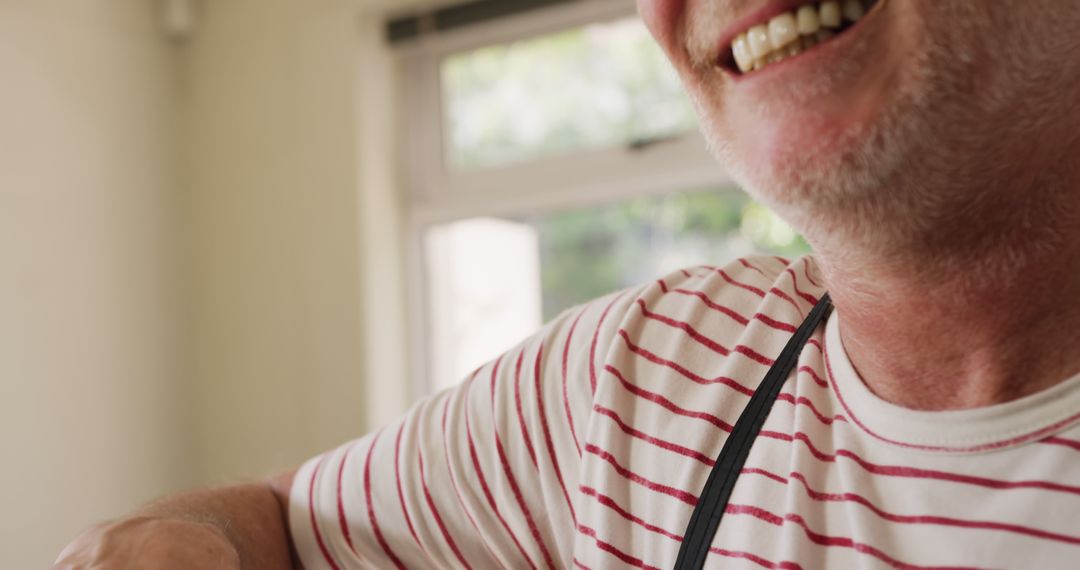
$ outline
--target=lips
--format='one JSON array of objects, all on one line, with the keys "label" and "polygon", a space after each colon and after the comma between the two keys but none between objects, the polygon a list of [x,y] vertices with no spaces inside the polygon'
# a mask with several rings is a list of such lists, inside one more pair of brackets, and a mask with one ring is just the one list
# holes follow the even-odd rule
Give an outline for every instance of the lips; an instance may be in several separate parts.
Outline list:
[{"label": "lips", "polygon": [[766,21],[758,22],[737,33],[719,63],[723,67],[736,74],[748,74],[802,53],[841,34],[858,22],[879,0],[828,0],[817,2],[811,0],[790,10],[773,16]]}]

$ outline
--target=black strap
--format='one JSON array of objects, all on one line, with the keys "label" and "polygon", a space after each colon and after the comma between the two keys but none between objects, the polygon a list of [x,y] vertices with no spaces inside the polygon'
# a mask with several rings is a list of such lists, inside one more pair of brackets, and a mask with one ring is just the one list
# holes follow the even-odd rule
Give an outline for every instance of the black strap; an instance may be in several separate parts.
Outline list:
[{"label": "black strap", "polygon": [[687,526],[674,568],[678,570],[698,570],[702,568],[714,536],[728,503],[730,496],[753,443],[760,431],[783,385],[797,361],[803,348],[819,324],[828,314],[832,307],[829,295],[825,293],[789,341],[766,375],[743,411],[723,447],[699,497],[698,502]]}]

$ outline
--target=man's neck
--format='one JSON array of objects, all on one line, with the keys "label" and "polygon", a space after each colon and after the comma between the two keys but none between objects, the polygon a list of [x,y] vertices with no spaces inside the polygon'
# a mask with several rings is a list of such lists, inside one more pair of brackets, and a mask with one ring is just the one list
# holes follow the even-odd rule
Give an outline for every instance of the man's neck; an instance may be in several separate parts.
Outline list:
[{"label": "man's neck", "polygon": [[861,253],[848,245],[839,251],[815,243],[825,278],[842,323],[841,336],[849,358],[868,387],[881,398],[904,407],[927,410],[964,409],[1001,403],[1032,394],[1080,373],[1080,270],[1080,236],[1075,232],[1052,249],[1035,244],[1023,252],[1002,248],[995,254],[963,253],[884,257]]}]

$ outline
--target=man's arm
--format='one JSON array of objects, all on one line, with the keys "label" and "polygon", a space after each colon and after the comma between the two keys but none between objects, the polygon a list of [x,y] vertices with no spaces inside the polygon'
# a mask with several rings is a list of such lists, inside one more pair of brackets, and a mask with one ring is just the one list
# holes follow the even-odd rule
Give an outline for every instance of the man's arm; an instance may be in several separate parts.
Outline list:
[{"label": "man's arm", "polygon": [[104,569],[142,567],[169,569],[200,568],[210,570],[230,570],[242,568],[256,568],[272,570],[298,568],[288,532],[288,498],[295,470],[262,482],[188,492],[151,503],[125,518],[100,524],[87,530],[64,549],[53,569],[100,568]]},{"label": "man's arm", "polygon": [[84,533],[62,555],[55,568],[128,568],[133,567],[223,569],[300,567],[299,559],[312,568],[570,567],[577,526],[574,501],[584,439],[591,418],[593,392],[605,355],[636,295],[630,290],[569,310],[455,387],[422,400],[400,419],[372,433],[314,457],[297,470],[266,482],[190,493],[154,503],[126,519],[102,525]]}]

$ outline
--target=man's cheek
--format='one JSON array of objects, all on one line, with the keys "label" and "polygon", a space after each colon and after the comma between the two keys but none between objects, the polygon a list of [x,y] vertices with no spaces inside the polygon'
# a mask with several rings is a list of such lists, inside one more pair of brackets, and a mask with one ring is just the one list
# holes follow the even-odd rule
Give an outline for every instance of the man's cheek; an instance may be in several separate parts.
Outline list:
[{"label": "man's cheek", "polygon": [[638,0],[638,7],[640,15],[653,36],[662,47],[671,55],[680,52],[676,48],[679,28],[687,0]]}]

